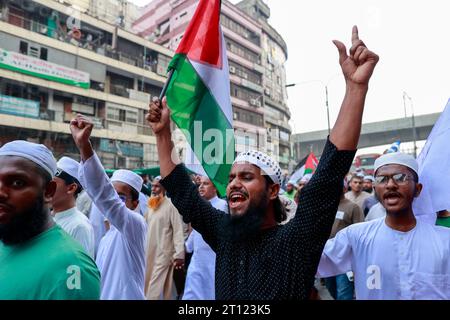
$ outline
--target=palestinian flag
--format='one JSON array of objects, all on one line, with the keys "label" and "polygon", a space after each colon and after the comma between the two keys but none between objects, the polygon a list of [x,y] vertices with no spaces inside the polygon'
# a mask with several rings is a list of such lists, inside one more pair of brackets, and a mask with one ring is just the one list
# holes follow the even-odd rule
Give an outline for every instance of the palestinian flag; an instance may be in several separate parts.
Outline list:
[{"label": "palestinian flag", "polygon": [[317,167],[318,163],[318,161],[314,154],[314,153],[311,152],[308,156],[302,159],[297,165],[294,170],[295,170],[290,179],[297,182],[300,179],[305,175],[309,173],[314,173]]},{"label": "palestinian flag", "polygon": [[315,171],[317,167],[318,163],[318,161],[314,154],[314,153],[311,152],[306,161],[305,165],[304,174],[308,174],[309,173],[313,174]]},{"label": "palestinian flag", "polygon": [[188,141],[188,154],[194,155],[195,160],[186,163],[187,167],[196,163],[200,164],[218,190],[219,195],[225,196],[228,177],[235,155],[235,148],[230,91],[229,70],[226,51],[226,47],[220,24],[220,18],[221,0],[200,0],[196,11],[169,66],[169,71],[172,71],[167,87],[166,95],[168,104],[171,110],[171,116],[178,128],[182,130]]}]

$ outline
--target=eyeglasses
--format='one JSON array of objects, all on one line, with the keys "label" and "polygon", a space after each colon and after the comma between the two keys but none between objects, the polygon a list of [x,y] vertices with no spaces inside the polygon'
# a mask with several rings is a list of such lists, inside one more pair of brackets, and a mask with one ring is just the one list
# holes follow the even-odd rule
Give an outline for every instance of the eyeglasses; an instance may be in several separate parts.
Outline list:
[{"label": "eyeglasses", "polygon": [[404,184],[409,180],[413,180],[413,178],[406,174],[402,173],[396,173],[398,174],[390,175],[380,175],[375,177],[375,183],[379,185],[383,185],[388,183],[391,178],[392,178],[395,183],[398,184]]}]

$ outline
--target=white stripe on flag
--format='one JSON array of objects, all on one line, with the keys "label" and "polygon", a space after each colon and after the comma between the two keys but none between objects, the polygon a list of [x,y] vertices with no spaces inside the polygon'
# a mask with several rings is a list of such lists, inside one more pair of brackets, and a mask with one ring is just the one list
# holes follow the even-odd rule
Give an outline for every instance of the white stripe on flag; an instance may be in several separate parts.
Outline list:
[{"label": "white stripe on flag", "polygon": [[196,155],[193,151],[192,146],[188,143],[186,143],[186,149],[185,160],[184,162],[186,167],[190,170],[202,176],[208,176],[201,164]]},{"label": "white stripe on flag", "polygon": [[419,166],[419,182],[423,184],[423,189],[419,197],[414,200],[413,209],[416,217],[430,223],[435,224],[436,220],[436,212],[443,210],[450,210],[450,186],[446,180],[450,175],[450,149],[448,146],[448,141],[450,137],[450,99],[445,109],[434,126],[421,153],[417,159]]},{"label": "white stripe on flag", "polygon": [[297,182],[300,179],[304,176],[305,166],[304,164],[303,166],[296,171],[290,178],[290,180]]},{"label": "white stripe on flag", "polygon": [[190,61],[197,73],[203,81],[203,82],[217,102],[228,121],[231,129],[233,122],[230,93],[229,69],[226,49],[226,45],[221,28],[220,28],[222,45],[222,69],[215,68],[204,64],[198,63],[194,61]]}]

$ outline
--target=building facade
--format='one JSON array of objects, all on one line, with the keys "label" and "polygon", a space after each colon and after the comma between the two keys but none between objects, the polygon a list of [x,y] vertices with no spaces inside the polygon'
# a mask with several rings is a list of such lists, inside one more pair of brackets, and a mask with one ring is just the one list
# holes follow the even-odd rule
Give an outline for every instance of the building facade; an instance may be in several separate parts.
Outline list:
[{"label": "building facade", "polygon": [[159,165],[157,156],[155,140],[145,118],[151,96],[159,94],[166,80],[165,71],[173,53],[166,48],[125,30],[122,26],[107,22],[92,15],[67,1],[31,0],[1,0],[0,8],[0,145],[15,139],[24,139],[45,144],[53,151],[56,159],[66,154],[78,160],[79,156],[71,137],[68,123],[78,112],[94,119],[95,127],[92,137],[93,144],[106,168],[139,168]]},{"label": "building facade", "polygon": [[[291,131],[288,123],[290,115],[286,102],[285,77],[284,64],[287,58],[287,48],[283,40],[267,22],[268,15],[264,18],[247,14],[245,8],[241,9],[240,4],[234,5],[227,1],[222,1],[221,23],[227,47],[230,76],[230,93],[233,110],[236,146],[236,153],[250,149],[257,149],[271,154],[279,161],[281,166],[286,169],[288,165],[290,155],[289,138]],[[133,25],[134,31],[172,50],[176,50],[190,21],[197,7],[198,0],[155,0],[146,6],[142,15]],[[269,9],[261,0],[258,5]],[[249,1],[245,0],[241,4]]]},{"label": "building facade", "polygon": [[268,144],[267,153],[274,155],[278,155],[278,159],[283,169],[287,169],[292,158],[290,138],[292,131],[289,122],[291,115],[287,104],[286,77],[286,72],[285,65],[288,57],[287,46],[280,34],[267,22],[270,16],[270,8],[261,0],[245,0],[238,3],[237,7],[244,12],[257,21],[262,26],[262,65],[264,68],[263,84],[264,88],[264,99],[265,125],[267,129],[267,140]]}]

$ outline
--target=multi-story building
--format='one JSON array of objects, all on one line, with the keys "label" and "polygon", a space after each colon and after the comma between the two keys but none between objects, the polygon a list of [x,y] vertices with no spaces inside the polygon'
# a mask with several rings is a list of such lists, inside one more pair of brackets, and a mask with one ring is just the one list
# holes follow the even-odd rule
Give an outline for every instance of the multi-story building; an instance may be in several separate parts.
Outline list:
[{"label": "multi-story building", "polygon": [[67,155],[79,158],[71,137],[68,122],[77,113],[82,113],[94,119],[93,144],[106,168],[120,167],[133,168],[158,165],[155,140],[145,120],[145,115],[151,95],[158,95],[166,80],[165,72],[173,53],[166,48],[127,31],[120,26],[103,21],[63,1],[35,0],[1,0],[0,8],[0,145],[13,139],[25,139],[45,144],[52,149],[56,157]]},{"label": "multi-story building", "polygon": [[[230,92],[233,109],[236,145],[236,153],[251,148],[271,153],[279,160],[282,167],[287,168],[289,157],[289,139],[290,131],[288,123],[290,114],[286,105],[285,78],[284,62],[287,58],[286,45],[281,37],[267,22],[268,14],[265,20],[257,16],[253,17],[228,1],[222,1],[221,22],[228,53],[230,77]],[[156,42],[172,50],[176,49],[182,38],[185,30],[197,7],[198,0],[155,0],[146,6],[143,14],[134,24],[134,30],[145,37],[149,37]],[[269,8],[261,2],[264,8]]]},{"label": "multi-story building", "polygon": [[286,43],[281,36],[268,22],[270,15],[270,8],[261,0],[245,0],[238,3],[237,7],[246,13],[261,24],[262,28],[262,64],[264,68],[264,75],[263,79],[264,91],[264,101],[265,123],[268,133],[267,139],[268,143],[268,148],[267,152],[279,156],[280,165],[286,170],[289,165],[290,159],[292,159],[290,137],[292,131],[288,122],[291,116],[287,103],[286,80],[286,72],[285,65],[288,55]]}]

